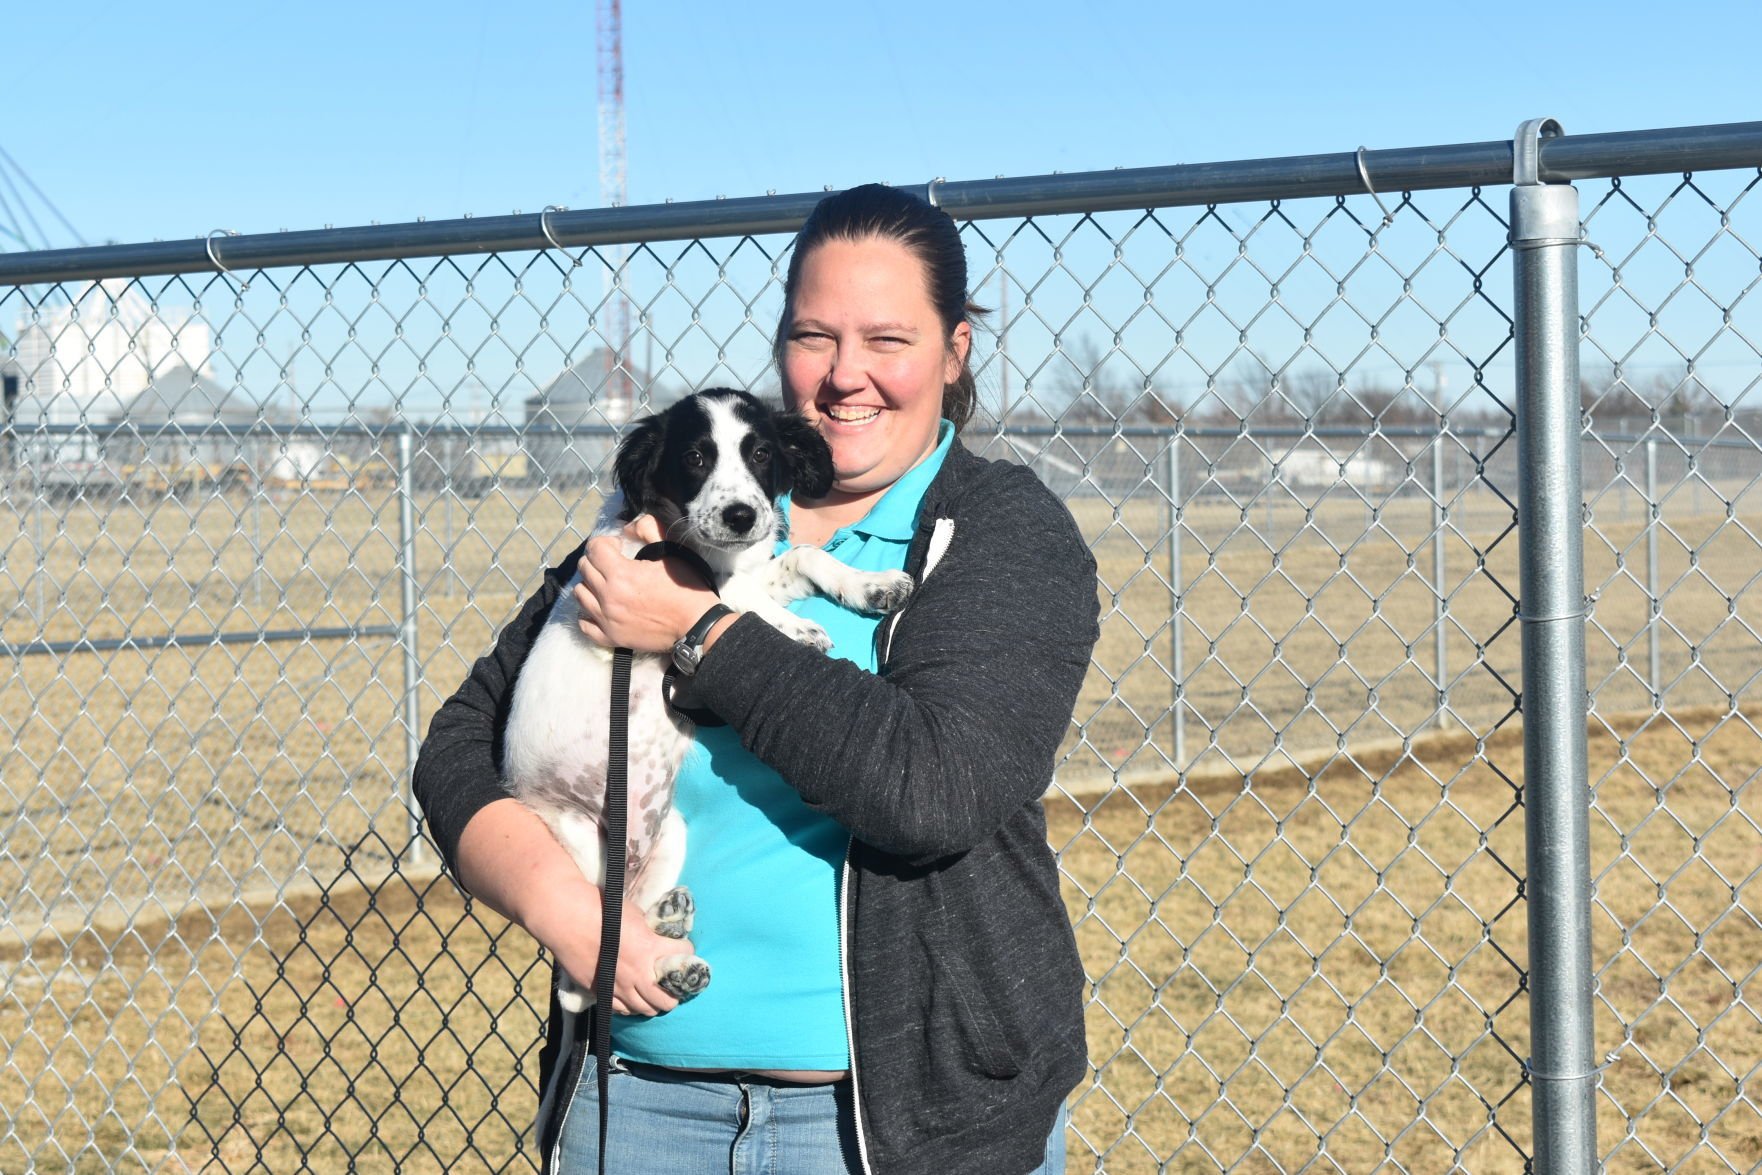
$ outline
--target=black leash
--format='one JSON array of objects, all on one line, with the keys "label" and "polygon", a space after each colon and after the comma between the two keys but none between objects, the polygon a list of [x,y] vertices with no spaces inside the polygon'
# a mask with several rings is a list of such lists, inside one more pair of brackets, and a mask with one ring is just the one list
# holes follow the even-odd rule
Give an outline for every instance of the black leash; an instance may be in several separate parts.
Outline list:
[{"label": "black leash", "polygon": [[[596,1062],[599,1109],[598,1170],[604,1174],[609,1124],[609,1079],[611,1063],[611,1006],[620,941],[628,840],[628,716],[633,653],[629,648],[615,648],[613,658],[609,714],[607,774],[603,816],[606,847],[605,880],[602,889],[602,929],[594,987],[594,1000],[590,1044]],[[557,1062],[542,1098],[536,1131],[542,1145],[545,1127],[555,1109],[561,1074],[575,1045],[575,1015],[564,1013]],[[648,562],[670,557],[686,562],[712,590],[716,589],[713,570],[695,551],[667,540],[643,546],[633,557]],[[699,725],[722,725],[721,720],[708,712],[680,710]],[[676,674],[670,664],[664,678],[663,695],[671,705]]]},{"label": "black leash", "polygon": [[604,818],[606,841],[606,877],[603,889],[601,942],[595,980],[595,1003],[592,1030],[592,1049],[596,1062],[599,1108],[598,1171],[604,1174],[609,1122],[609,1084],[611,1049],[612,998],[620,939],[627,849],[627,759],[629,691],[633,653],[627,647],[614,650],[610,712],[609,753]]}]

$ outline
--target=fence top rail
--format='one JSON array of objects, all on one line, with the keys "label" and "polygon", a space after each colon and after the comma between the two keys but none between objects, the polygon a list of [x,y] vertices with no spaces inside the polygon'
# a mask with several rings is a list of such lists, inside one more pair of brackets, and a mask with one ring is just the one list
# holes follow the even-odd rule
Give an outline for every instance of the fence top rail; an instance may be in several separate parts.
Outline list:
[{"label": "fence top rail", "polygon": [[[219,273],[215,258],[233,272],[276,267],[543,249],[795,232],[824,192],[550,212],[546,214],[508,215],[0,254],[0,286],[186,273]],[[1365,194],[1357,151],[1325,154],[961,181],[935,180],[906,188],[931,199],[958,219],[968,220]],[[1762,166],[1762,121],[1558,137],[1540,143],[1540,178],[1554,183],[1583,179]],[[1364,167],[1378,193],[1511,183],[1514,157],[1512,140],[1364,151]]]},{"label": "fence top rail", "polygon": [[[103,423],[0,424],[0,443],[59,437],[149,443],[161,440],[322,439],[359,438],[380,444],[406,433],[420,439],[519,440],[550,437],[620,440],[631,425],[596,424],[471,424],[403,419],[382,423],[340,422],[336,424],[220,421],[139,423],[126,420]],[[1390,439],[1499,439],[1515,435],[1515,424],[1477,423],[1345,425],[1174,424],[1019,424],[974,426],[966,435],[969,439],[1040,440],[1074,439],[1231,440],[1236,438],[1341,440]],[[1667,441],[1684,450],[1733,449],[1757,453],[1762,447],[1750,437],[1679,431],[1662,424],[1647,431],[1605,431],[1587,427],[1580,431],[1583,439],[1627,446]]]}]

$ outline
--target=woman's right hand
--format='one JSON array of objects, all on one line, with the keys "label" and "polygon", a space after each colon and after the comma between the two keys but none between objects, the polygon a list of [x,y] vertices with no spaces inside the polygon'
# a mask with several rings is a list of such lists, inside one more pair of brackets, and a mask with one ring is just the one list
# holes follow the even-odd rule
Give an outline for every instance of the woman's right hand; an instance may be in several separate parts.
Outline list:
[{"label": "woman's right hand", "polygon": [[[672,1010],[680,1002],[660,987],[655,978],[657,961],[668,956],[695,953],[689,940],[664,937],[651,930],[643,913],[626,898],[623,905],[618,957],[613,989],[612,1011],[620,1015],[653,1016]],[[552,955],[555,963],[584,986],[592,986],[597,972],[603,899],[599,887],[587,885],[592,897],[587,910],[560,908],[560,903],[547,903],[527,915],[525,927]]]},{"label": "woman's right hand", "polygon": [[[597,970],[603,898],[599,887],[589,882],[543,821],[520,801],[510,798],[488,804],[471,817],[458,842],[457,863],[460,882],[472,895],[528,931],[573,978],[590,986]],[[612,1010],[618,1014],[651,1016],[672,1010],[679,1003],[655,982],[655,961],[669,955],[694,953],[691,941],[657,936],[634,905],[625,900]]]}]

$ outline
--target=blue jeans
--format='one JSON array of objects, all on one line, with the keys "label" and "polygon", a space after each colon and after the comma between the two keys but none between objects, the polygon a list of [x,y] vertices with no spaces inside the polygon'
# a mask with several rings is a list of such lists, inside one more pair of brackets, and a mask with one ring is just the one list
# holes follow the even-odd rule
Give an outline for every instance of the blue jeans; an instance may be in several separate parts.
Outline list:
[{"label": "blue jeans", "polygon": [[[608,1134],[607,1163],[612,1175],[861,1175],[858,1153],[849,1081],[833,1085],[799,1086],[778,1083],[696,1080],[683,1073],[615,1060],[610,1079],[612,1111]],[[597,1066],[589,1055],[572,1098],[566,1102],[553,1170],[559,1175],[597,1175],[598,1111]],[[1045,1162],[1028,1175],[1064,1175],[1066,1113],[1061,1110],[1048,1141]]]}]

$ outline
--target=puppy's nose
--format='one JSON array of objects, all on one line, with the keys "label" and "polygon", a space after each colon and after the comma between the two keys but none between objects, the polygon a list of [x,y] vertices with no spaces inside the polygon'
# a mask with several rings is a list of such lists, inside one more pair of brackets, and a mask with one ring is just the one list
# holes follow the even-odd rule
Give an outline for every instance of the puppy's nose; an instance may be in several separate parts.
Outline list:
[{"label": "puppy's nose", "polygon": [[756,511],[752,506],[744,504],[735,504],[725,507],[722,513],[722,521],[734,534],[746,534],[756,522]]}]

